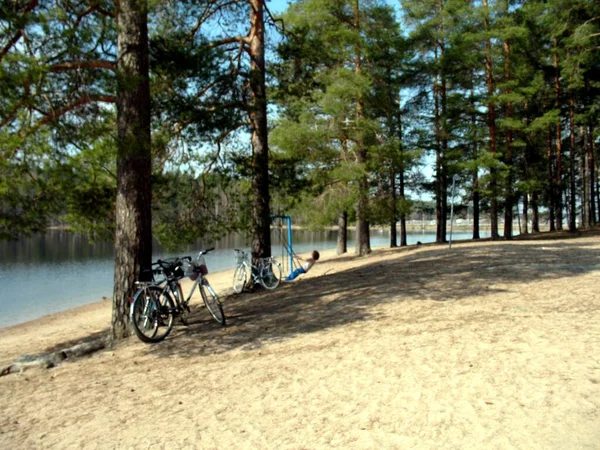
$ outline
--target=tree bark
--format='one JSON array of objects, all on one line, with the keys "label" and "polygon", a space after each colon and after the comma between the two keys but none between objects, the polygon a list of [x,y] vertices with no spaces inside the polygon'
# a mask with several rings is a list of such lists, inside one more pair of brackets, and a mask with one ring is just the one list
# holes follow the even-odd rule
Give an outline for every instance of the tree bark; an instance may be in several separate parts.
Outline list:
[{"label": "tree bark", "polygon": [[[446,236],[447,232],[448,196],[447,192],[448,188],[447,171],[448,138],[447,121],[447,82],[444,70],[439,69],[435,76],[434,82],[435,108],[436,150],[436,243],[443,243],[447,242]],[[438,0],[438,7],[439,23],[438,28],[440,37],[436,42],[435,56],[437,61],[443,60],[445,54],[445,50],[443,0]]]},{"label": "tree bark", "polygon": [[[594,157],[594,176],[593,181],[595,188],[594,187],[595,195],[595,200],[598,207],[598,216],[597,220],[600,220],[600,177],[598,177],[599,172],[600,173],[598,165],[598,158],[596,152],[595,140],[592,138],[592,150]],[[592,128],[591,132],[593,137],[594,133],[594,129]]]},{"label": "tree bark", "polygon": [[339,255],[347,253],[347,211],[342,211],[338,217],[338,225],[337,248],[337,254]]},{"label": "tree bark", "polygon": [[523,196],[523,206],[522,217],[523,225],[522,232],[523,234],[527,234],[529,233],[528,228],[528,195],[526,192]]},{"label": "tree bark", "polygon": [[[486,71],[487,89],[489,98],[488,105],[488,121],[490,144],[490,152],[495,159],[496,153],[496,134],[495,105],[493,100],[494,90],[494,85],[493,70],[491,50],[491,41],[488,37],[485,41],[486,53],[485,57],[486,67]],[[496,177],[496,169],[490,168],[490,188],[491,192],[490,205],[490,231],[492,240],[499,239],[498,228],[497,184]],[[489,8],[487,0],[482,1],[485,10],[484,23],[485,30],[489,31],[490,26],[489,19]]]},{"label": "tree bark", "polygon": [[117,111],[117,128],[118,136],[115,259],[114,288],[111,333],[111,339],[116,340],[129,336],[130,330],[128,315],[129,304],[128,300],[135,290],[134,282],[138,278],[141,268],[150,266],[152,257],[151,206],[151,150],[147,10],[147,0],[123,0],[119,3],[117,12],[118,46],[117,78],[118,82]]},{"label": "tree bark", "polygon": [[588,155],[585,128],[582,124],[580,127],[580,135],[584,140],[583,150],[580,162],[581,186],[581,197],[582,201],[581,214],[582,218],[581,221],[581,226],[585,228],[591,228],[590,212],[591,208],[590,203],[589,173]]},{"label": "tree bark", "polygon": [[[369,223],[367,218],[368,200],[368,182],[367,175],[360,175],[358,182],[359,192],[356,207],[357,220],[356,231],[356,254],[362,256],[371,252],[370,242]],[[359,76],[362,72],[362,55],[359,40],[361,29],[360,18],[359,1],[357,0],[353,4],[354,21],[353,26],[358,35],[356,44],[354,48],[355,52],[355,73]],[[357,163],[362,166],[366,166],[367,160],[367,150],[364,144],[364,136],[361,136],[357,145]],[[364,101],[361,94],[357,100],[357,125],[361,122],[364,117]]]},{"label": "tree bark", "polygon": [[[473,233],[472,238],[475,240],[480,239],[480,229],[479,225],[480,215],[480,197],[479,188],[478,169],[476,164],[476,166],[472,173],[473,193]],[[474,84],[473,79],[475,74],[471,74],[471,94],[470,101],[472,110],[471,121],[473,137],[473,160],[476,161],[478,157],[477,128],[476,106],[475,101]]]},{"label": "tree bark", "polygon": [[[447,242],[446,236],[447,232],[448,200],[448,134],[447,111],[447,81],[446,72],[441,64],[440,79],[441,83],[440,87],[441,109],[441,123],[442,165],[442,223],[441,230],[442,242]],[[438,6],[440,21],[440,40],[438,41],[440,50],[440,60],[443,60],[445,56],[445,40],[444,17],[444,0],[438,0]]]},{"label": "tree bark", "polygon": [[570,210],[569,219],[569,231],[572,232],[576,231],[576,194],[575,171],[576,158],[575,157],[575,101],[573,92],[571,91],[569,99],[570,147],[570,197],[569,206]]},{"label": "tree bark", "polygon": [[[436,243],[444,243],[446,240],[444,223],[445,224],[444,216],[445,216],[443,197],[446,193],[446,189],[443,183],[444,178],[443,171],[443,158],[441,136],[441,125],[439,101],[440,94],[440,90],[437,73],[434,77],[434,118],[436,158],[435,189],[436,224]],[[437,46],[435,52],[437,60]]]},{"label": "tree bark", "polygon": [[[403,141],[403,125],[401,109],[401,103],[400,92],[398,95],[398,127],[399,149],[399,194],[400,198],[403,202],[403,208],[404,208],[405,194],[405,177],[404,173],[405,169],[405,159]],[[400,219],[400,246],[407,246],[406,214],[405,214],[403,209]]]},{"label": "tree bark", "polygon": [[252,251],[255,258],[271,257],[270,214],[269,165],[267,115],[267,105],[265,75],[265,49],[264,0],[250,0],[250,18],[251,26],[249,34],[250,38],[249,51],[251,61],[250,74],[250,98],[248,111],[252,133],[251,139],[253,154],[252,164],[253,168],[253,180],[252,184],[253,202],[253,233]]},{"label": "tree bark", "polygon": [[397,218],[397,209],[396,205],[397,201],[396,185],[395,178],[396,176],[394,168],[395,162],[393,157],[391,162],[390,175],[390,182],[391,204],[392,202],[391,209],[390,232],[390,248],[394,248],[397,247],[397,228],[396,224]]},{"label": "tree bark", "polygon": [[560,102],[560,92],[561,88],[560,83],[560,74],[558,54],[558,39],[554,37],[554,47],[555,51],[554,56],[555,82],[555,100],[556,108],[559,112],[559,118],[556,125],[556,169],[555,173],[554,194],[556,222],[556,230],[563,230],[563,208],[562,195],[563,189],[562,176],[562,130],[560,116],[560,111],[561,107]]},{"label": "tree bark", "polygon": [[[504,238],[508,240],[512,239],[513,231],[513,212],[514,200],[512,156],[512,144],[513,136],[509,125],[506,131],[506,148],[505,161],[508,167],[508,173],[505,186],[504,231]],[[506,82],[510,82],[511,78],[510,57],[511,52],[510,41],[507,39],[504,43],[504,61],[505,65],[504,69]],[[510,101],[506,101],[505,108],[505,119],[510,120],[512,116],[512,105]],[[511,93],[510,87],[506,88],[506,95]],[[506,16],[508,16],[508,1],[506,4]]]},{"label": "tree bark", "polygon": [[556,231],[555,220],[555,214],[557,201],[556,200],[556,182],[553,167],[554,163],[552,141],[552,133],[550,129],[548,130],[547,145],[548,175],[547,176],[547,191],[549,214],[549,231]]},{"label": "tree bark", "polygon": [[594,180],[596,179],[595,164],[594,139],[592,126],[591,125],[586,128],[588,139],[588,162],[589,184],[590,207],[589,214],[590,223],[590,227],[593,227],[596,223],[596,193],[595,184]]},{"label": "tree bark", "polygon": [[533,192],[531,199],[532,219],[532,233],[538,233],[540,232],[539,225],[539,218],[538,197],[537,193]]},{"label": "tree bark", "polygon": [[[407,237],[406,216],[403,212],[400,218],[400,246],[407,246]],[[404,156],[402,151],[401,153],[400,178],[399,177],[400,184],[399,188],[400,190],[400,198],[405,201],[405,191],[404,168]]]}]

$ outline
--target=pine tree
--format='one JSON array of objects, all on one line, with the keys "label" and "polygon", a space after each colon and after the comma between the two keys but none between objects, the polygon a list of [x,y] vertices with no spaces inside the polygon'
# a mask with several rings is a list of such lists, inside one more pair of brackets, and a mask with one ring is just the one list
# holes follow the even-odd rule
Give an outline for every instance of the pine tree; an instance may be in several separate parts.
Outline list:
[{"label": "pine tree", "polygon": [[152,259],[151,164],[150,102],[148,36],[147,20],[148,16],[147,2],[138,0],[121,0],[117,9],[118,41],[117,75],[118,79],[117,122],[118,142],[115,253],[115,278],[111,334],[113,339],[119,339],[129,335],[129,304],[128,299],[136,289],[135,282],[142,268],[150,267]]},{"label": "pine tree", "polygon": [[[371,160],[378,145],[377,132],[381,125],[376,118],[379,113],[370,101],[377,91],[377,56],[382,53],[374,48],[385,38],[389,43],[385,27],[395,27],[391,10],[376,3],[359,4],[355,1],[345,3],[311,0],[292,5],[283,17],[289,40],[278,49],[282,62],[278,70],[279,87],[276,97],[284,109],[286,119],[279,122],[273,133],[273,141],[282,151],[303,154],[306,161],[317,161],[331,169],[319,172],[322,189],[317,198],[338,205],[335,214],[343,225],[347,216],[347,199],[353,199],[357,226],[357,253],[363,255],[370,252],[369,223],[373,218],[371,200],[369,196]],[[309,145],[315,140],[304,138],[299,148],[294,144],[299,138],[285,139],[298,132],[304,136],[320,134],[325,144],[319,151]],[[343,195],[345,199],[334,200],[339,195]],[[389,30],[397,37],[397,29]]]}]

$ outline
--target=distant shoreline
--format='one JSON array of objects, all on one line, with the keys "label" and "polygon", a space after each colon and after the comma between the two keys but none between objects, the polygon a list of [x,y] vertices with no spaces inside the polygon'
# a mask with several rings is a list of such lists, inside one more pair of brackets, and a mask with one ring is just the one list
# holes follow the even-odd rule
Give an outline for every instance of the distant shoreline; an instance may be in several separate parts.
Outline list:
[{"label": "distant shoreline", "polygon": [[[423,231],[434,232],[437,230],[437,225],[427,220],[425,224],[414,221],[411,223],[406,223],[406,229],[410,232],[419,232]],[[312,227],[304,225],[296,225],[292,223],[292,230],[316,232],[321,231],[333,231],[339,228],[335,225],[320,227]],[[470,232],[473,230],[473,223],[464,224],[455,222],[452,227],[453,231]],[[47,231],[60,231],[73,232],[68,225],[55,225],[47,227]],[[388,226],[370,225],[371,231],[378,230],[386,231],[391,228]],[[490,231],[491,228],[489,223],[480,223],[479,228],[480,231]],[[541,226],[541,232],[545,232],[549,231],[547,223]],[[513,225],[513,231],[516,232],[519,230],[519,225],[516,221]],[[356,225],[348,225],[347,229],[352,231],[356,230]],[[503,224],[499,224],[499,232],[503,232]],[[447,233],[450,233],[450,223],[447,223]],[[280,226],[271,225],[271,229],[276,229]],[[396,230],[400,231],[400,225],[398,222]],[[531,232],[530,228],[527,229]]]}]

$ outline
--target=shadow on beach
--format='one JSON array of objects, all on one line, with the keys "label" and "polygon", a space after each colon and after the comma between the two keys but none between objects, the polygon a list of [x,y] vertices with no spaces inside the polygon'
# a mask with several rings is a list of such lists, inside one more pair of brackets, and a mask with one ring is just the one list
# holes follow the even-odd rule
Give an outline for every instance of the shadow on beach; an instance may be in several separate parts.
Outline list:
[{"label": "shadow on beach", "polygon": [[[509,241],[483,242],[479,246],[476,241],[455,241],[451,250],[447,245],[428,244],[390,249],[379,249],[369,256],[361,258],[350,254],[320,262],[323,275],[300,278],[290,283],[284,283],[274,291],[261,290],[223,297],[222,301],[227,319],[227,327],[223,328],[214,321],[204,306],[197,303],[193,304],[188,328],[181,326],[178,318],[172,334],[164,342],[144,346],[145,352],[161,357],[193,357],[256,349],[271,343],[283,342],[297,336],[345,326],[354,323],[376,319],[381,313],[376,306],[386,303],[431,301],[438,302],[455,302],[468,297],[477,297],[483,302],[494,301],[494,295],[506,292],[506,286],[512,283],[534,284],[542,280],[571,279],[587,272],[600,270],[600,252],[595,241],[572,241],[576,237],[600,236],[600,228],[575,233],[563,232],[529,235]],[[43,354],[108,338],[110,330],[108,326],[103,330],[81,338],[62,342],[45,349]],[[353,262],[360,266],[347,269],[339,268]],[[428,309],[419,320],[431,320]],[[393,317],[397,321],[408,320],[403,317]],[[127,346],[131,339],[118,344]]]},{"label": "shadow on beach", "polygon": [[[407,252],[405,248],[378,251],[373,262],[366,261],[359,267],[331,273],[341,262],[360,258],[349,256],[322,263],[333,266],[324,275],[286,283],[273,291],[261,291],[225,297],[223,303],[228,322],[224,329],[214,322],[205,308],[198,306],[193,309],[189,327],[177,326],[170,337],[160,344],[148,346],[147,352],[162,357],[211,355],[237,350],[244,351],[260,348],[268,343],[282,342],[295,336],[343,326],[356,322],[377,318],[377,305],[388,302],[427,301],[443,302],[456,301],[469,297],[479,297],[482,302],[493,301],[493,295],[507,291],[502,286],[513,282],[532,283],[548,279],[568,279],[592,271],[600,270],[600,252],[593,243],[562,243],[557,239],[543,245],[524,242],[500,242],[492,244],[462,246],[458,244],[450,250],[445,246],[433,246],[417,252]],[[404,317],[398,317],[394,320],[403,321]]]}]

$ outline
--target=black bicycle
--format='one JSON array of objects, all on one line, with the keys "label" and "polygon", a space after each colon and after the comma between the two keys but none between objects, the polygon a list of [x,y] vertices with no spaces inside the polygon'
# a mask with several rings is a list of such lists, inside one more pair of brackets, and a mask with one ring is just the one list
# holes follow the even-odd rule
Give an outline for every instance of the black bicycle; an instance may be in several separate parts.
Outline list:
[{"label": "black bicycle", "polygon": [[[197,286],[208,310],[214,319],[223,326],[227,323],[221,304],[216,293],[205,277],[208,271],[204,258],[205,254],[215,249],[214,248],[199,252],[195,261],[190,256],[159,260],[152,264],[152,269],[141,273],[144,280],[136,282],[138,289],[131,301],[130,312],[131,323],[136,334],[143,342],[153,343],[161,341],[167,337],[172,330],[175,316],[179,317],[182,322],[187,325],[187,321],[190,310],[189,303],[194,291]],[[188,276],[194,282],[186,299],[184,297],[180,280]]]}]

